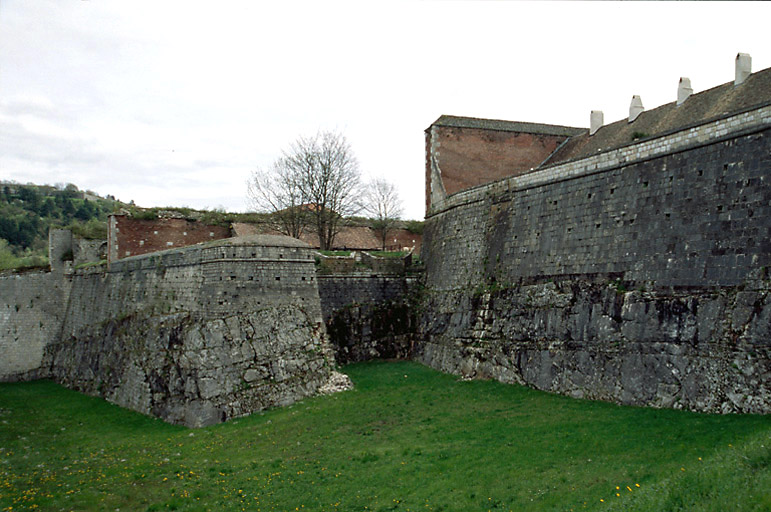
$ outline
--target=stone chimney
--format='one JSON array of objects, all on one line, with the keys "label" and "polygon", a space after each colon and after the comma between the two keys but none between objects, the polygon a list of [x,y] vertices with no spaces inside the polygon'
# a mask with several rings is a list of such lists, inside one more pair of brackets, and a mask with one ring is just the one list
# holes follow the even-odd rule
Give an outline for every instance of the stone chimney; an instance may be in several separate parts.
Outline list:
[{"label": "stone chimney", "polygon": [[685,77],[681,77],[679,81],[678,89],[677,94],[677,106],[681,105],[693,92],[691,85],[690,79]]},{"label": "stone chimney", "polygon": [[739,85],[745,81],[749,77],[751,73],[751,55],[744,53],[738,53],[736,57],[735,64],[735,85]]},{"label": "stone chimney", "polygon": [[598,111],[592,110],[590,114],[590,127],[589,136],[594,135],[604,123],[604,114],[602,111]]},{"label": "stone chimney", "polygon": [[640,95],[634,95],[632,98],[629,109],[629,115],[628,122],[630,123],[634,121],[644,110],[641,99]]}]

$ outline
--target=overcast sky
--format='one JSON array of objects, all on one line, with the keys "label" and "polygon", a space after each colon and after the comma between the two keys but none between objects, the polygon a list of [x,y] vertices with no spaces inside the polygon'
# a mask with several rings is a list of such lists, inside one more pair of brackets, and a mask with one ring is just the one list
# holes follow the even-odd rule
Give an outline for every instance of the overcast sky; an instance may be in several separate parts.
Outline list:
[{"label": "overcast sky", "polygon": [[216,1],[0,0],[0,179],[41,184],[68,183],[142,206],[223,207],[229,211],[246,211],[246,182],[252,170],[269,165],[295,138],[322,130],[337,130],[347,137],[366,177],[383,177],[398,185],[408,218],[422,218],[424,205],[424,130],[442,114],[588,127],[590,110],[604,110],[606,123],[626,117],[632,94],[640,94],[646,109],[676,100],[678,77],[689,76],[695,93],[733,80],[736,52],[751,53],[754,72],[771,66],[770,3],[527,2],[397,1],[367,2]]}]

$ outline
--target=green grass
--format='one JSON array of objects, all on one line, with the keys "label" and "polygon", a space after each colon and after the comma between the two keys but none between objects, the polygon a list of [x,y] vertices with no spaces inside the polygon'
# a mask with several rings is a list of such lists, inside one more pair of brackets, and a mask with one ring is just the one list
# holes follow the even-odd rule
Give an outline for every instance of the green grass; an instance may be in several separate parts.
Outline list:
[{"label": "green grass", "polygon": [[370,254],[376,257],[395,259],[402,258],[408,253],[405,251],[369,251],[369,255]]},{"label": "green grass", "polygon": [[762,416],[722,416],[616,406],[611,404],[575,400],[494,382],[462,382],[414,363],[374,363],[345,367],[357,386],[354,391],[306,400],[297,404],[196,431],[168,425],[43,381],[0,385],[0,510],[116,510],[250,510],[443,511],[512,510],[767,510],[771,509],[771,418]]}]

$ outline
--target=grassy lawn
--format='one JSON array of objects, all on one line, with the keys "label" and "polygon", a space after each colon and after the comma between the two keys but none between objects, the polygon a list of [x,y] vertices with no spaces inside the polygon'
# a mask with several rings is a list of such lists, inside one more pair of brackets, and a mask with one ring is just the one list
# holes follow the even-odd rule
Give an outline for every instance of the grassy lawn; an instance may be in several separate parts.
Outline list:
[{"label": "grassy lawn", "polygon": [[571,399],[495,382],[462,382],[414,363],[376,362],[345,367],[357,389],[332,396],[312,398],[291,406],[195,431],[168,425],[43,381],[0,385],[0,510],[197,510],[304,511],[327,510],[477,511],[486,510],[771,510],[771,416],[720,416],[627,407]]},{"label": "grassy lawn", "polygon": [[408,253],[405,251],[369,251],[369,255],[370,254],[377,257],[384,258],[397,259],[402,258]]}]

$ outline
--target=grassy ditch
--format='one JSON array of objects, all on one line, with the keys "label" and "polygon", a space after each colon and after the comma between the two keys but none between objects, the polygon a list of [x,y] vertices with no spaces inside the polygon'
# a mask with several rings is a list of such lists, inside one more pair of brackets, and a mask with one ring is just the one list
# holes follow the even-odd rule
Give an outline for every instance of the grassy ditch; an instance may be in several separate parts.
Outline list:
[{"label": "grassy ditch", "polygon": [[771,418],[760,416],[722,416],[626,407],[571,399],[495,382],[462,382],[414,363],[375,363],[355,364],[344,369],[358,386],[352,391],[307,401],[196,431],[168,425],[43,381],[0,385],[0,510],[192,510],[314,511],[411,510],[768,510],[771,506]]}]

